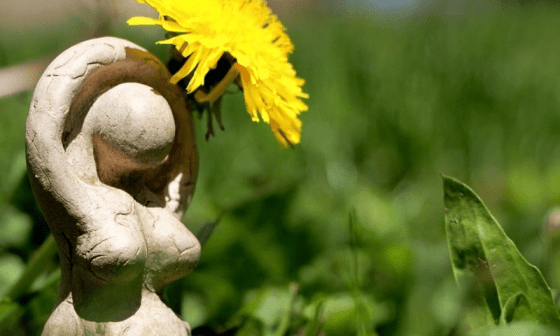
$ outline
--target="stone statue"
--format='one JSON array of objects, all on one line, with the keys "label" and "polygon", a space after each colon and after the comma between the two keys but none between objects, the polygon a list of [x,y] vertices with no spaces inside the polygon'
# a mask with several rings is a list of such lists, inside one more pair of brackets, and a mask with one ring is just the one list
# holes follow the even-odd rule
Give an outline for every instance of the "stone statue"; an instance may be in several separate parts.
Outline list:
[{"label": "stone statue", "polygon": [[135,44],[118,38],[104,37],[83,42],[66,50],[49,65],[36,86],[26,125],[26,140],[28,172],[34,192],[58,246],[62,274],[58,301],[43,331],[43,335],[190,335],[190,326],[177,317],[162,301],[159,295],[165,285],[184,276],[196,266],[200,253],[200,243],[180,221],[192,197],[198,170],[198,160],[191,114],[181,88],[169,83],[170,74],[162,63],[154,56]]}]

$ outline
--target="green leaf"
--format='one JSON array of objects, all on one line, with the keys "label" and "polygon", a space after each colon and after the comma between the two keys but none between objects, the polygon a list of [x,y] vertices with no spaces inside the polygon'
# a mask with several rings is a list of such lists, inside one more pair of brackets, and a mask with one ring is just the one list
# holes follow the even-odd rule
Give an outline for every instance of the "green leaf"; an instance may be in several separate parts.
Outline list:
[{"label": "green leaf", "polygon": [[536,320],[533,314],[528,301],[526,297],[523,293],[517,293],[517,294],[509,298],[504,307],[502,313],[500,320],[500,324],[504,325],[513,321],[519,320],[532,321]]},{"label": "green leaf", "polygon": [[480,199],[469,187],[451,177],[443,176],[444,186],[445,221],[448,243],[454,275],[460,286],[472,286],[467,311],[467,322],[471,328],[495,324],[500,316],[502,321],[509,322],[524,320],[556,326],[560,321],[552,297],[550,289],[539,270],[525,260]]}]

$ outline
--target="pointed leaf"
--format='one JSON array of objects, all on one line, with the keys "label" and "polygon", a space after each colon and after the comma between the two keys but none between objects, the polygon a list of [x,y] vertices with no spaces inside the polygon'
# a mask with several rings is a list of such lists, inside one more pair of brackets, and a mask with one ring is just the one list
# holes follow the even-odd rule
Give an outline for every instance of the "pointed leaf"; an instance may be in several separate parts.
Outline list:
[{"label": "pointed leaf", "polygon": [[[448,241],[454,274],[459,284],[463,286],[474,280],[473,300],[475,311],[490,312],[495,321],[497,308],[500,316],[502,311],[509,309],[506,313],[514,312],[511,316],[514,320],[523,319],[545,324],[556,324],[560,322],[552,297],[550,289],[539,270],[525,260],[480,199],[469,187],[452,178],[443,176],[444,186],[445,219]],[[531,313],[515,313],[516,307],[530,309]],[[522,299],[514,299],[521,294],[525,297],[527,304],[523,303]],[[499,306],[495,307],[496,294]],[[487,306],[486,311],[482,304]],[[477,323],[483,321],[479,319]]]},{"label": "pointed leaf", "polygon": [[[467,297],[465,322],[470,329],[491,325],[496,325],[501,311],[497,296],[497,292],[491,277],[483,247],[479,239],[476,221],[477,217],[476,208],[469,204],[470,199],[464,197],[464,193],[453,189],[454,185],[447,182],[444,176],[445,202],[445,221],[449,252],[451,257],[453,273],[457,282],[462,289],[468,289],[470,293]],[[458,193],[458,197],[450,197],[456,193]]]}]

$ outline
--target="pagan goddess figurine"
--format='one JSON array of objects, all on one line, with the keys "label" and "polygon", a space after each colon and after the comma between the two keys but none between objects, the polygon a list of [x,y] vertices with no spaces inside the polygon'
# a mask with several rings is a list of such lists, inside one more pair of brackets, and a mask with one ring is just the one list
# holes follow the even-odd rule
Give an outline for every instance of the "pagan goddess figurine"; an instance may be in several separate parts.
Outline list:
[{"label": "pagan goddess figurine", "polygon": [[219,120],[220,98],[230,83],[236,83],[243,92],[248,113],[253,121],[263,120],[283,147],[300,143],[301,121],[298,115],[308,107],[301,99],[309,97],[302,91],[303,79],[299,78],[287,57],[294,49],[284,27],[263,0],[137,0],[158,10],[158,18],[134,17],[127,21],[131,25],[158,25],[170,32],[172,37],[159,42],[173,45],[178,56],[178,67],[172,76],[158,59],[132,43],[114,38],[103,38],[83,42],[65,51],[48,67],[36,87],[28,117],[26,138],[28,170],[34,192],[55,238],[60,253],[62,276],[58,302],[44,329],[43,335],[190,335],[190,327],[163,304],[159,296],[165,285],[187,274],[198,262],[201,245],[180,221],[193,193],[198,165],[191,114],[192,105],[205,109],[211,105],[211,113]]},{"label": "pagan goddess figurine", "polygon": [[26,124],[26,137],[28,172],[35,195],[54,235],[59,251],[62,275],[58,302],[43,331],[44,335],[190,335],[190,326],[176,316],[162,301],[159,295],[165,285],[184,276],[195,267],[200,255],[200,244],[180,220],[190,201],[195,185],[198,163],[192,119],[181,88],[170,83],[170,74],[158,59],[137,45],[121,39],[107,37],[81,42],[65,51],[52,62],[40,79],[35,90]]}]

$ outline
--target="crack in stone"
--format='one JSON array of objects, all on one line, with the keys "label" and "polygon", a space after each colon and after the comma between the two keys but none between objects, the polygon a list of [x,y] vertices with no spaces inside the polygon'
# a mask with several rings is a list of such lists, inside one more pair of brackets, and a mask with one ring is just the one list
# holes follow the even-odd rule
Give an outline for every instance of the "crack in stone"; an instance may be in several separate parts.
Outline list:
[{"label": "crack in stone", "polygon": [[111,239],[113,237],[107,237],[98,242],[87,250],[85,254],[87,254],[86,255],[90,253],[101,244]]},{"label": "crack in stone", "polygon": [[95,66],[96,69],[96,67],[105,65],[106,63],[95,61],[96,62],[91,62],[87,63],[85,67],[84,72],[75,76],[70,76],[74,79],[76,79],[87,76],[93,69],[89,69]]},{"label": "crack in stone", "polygon": [[[130,204],[128,204],[128,209],[125,211],[117,212],[114,216],[114,222],[120,225],[128,228],[127,222],[126,220],[128,215],[132,214],[134,210],[132,205]],[[125,220],[121,220],[122,217]]]}]

